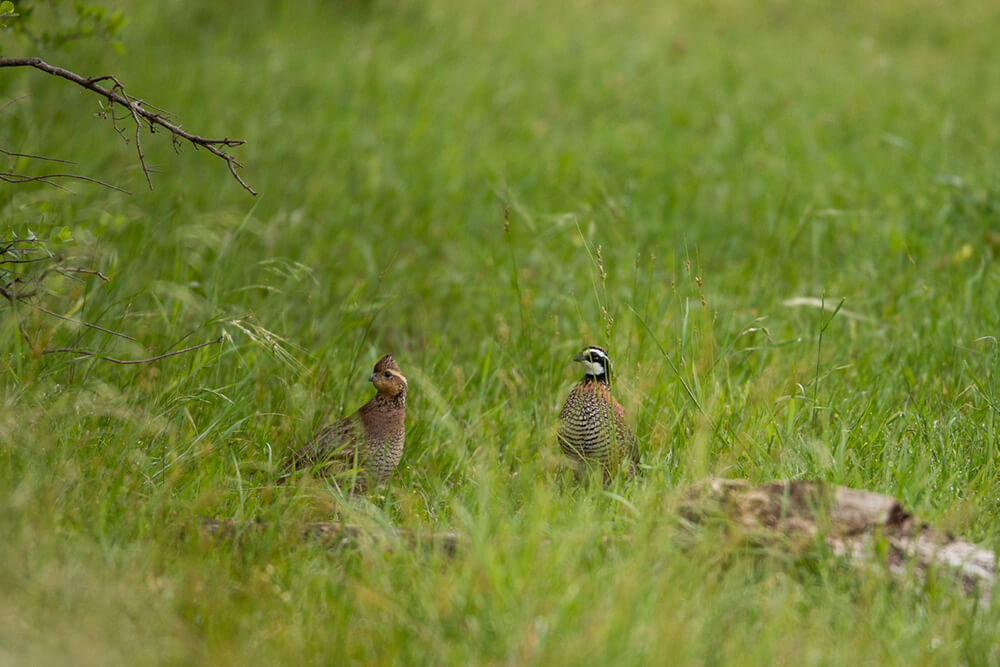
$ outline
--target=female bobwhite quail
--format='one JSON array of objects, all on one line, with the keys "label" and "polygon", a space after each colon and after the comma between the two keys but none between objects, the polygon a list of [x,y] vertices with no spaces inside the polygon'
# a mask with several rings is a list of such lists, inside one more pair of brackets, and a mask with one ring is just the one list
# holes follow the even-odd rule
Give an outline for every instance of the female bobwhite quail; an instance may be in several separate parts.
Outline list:
[{"label": "female bobwhite quail", "polygon": [[400,461],[404,447],[407,382],[391,355],[386,355],[377,362],[369,379],[379,392],[355,413],[323,428],[300,451],[292,453],[285,469],[321,464],[326,471],[333,472],[356,469],[360,471],[357,482],[358,489],[365,489],[367,482],[380,483],[388,479]]},{"label": "female bobwhite quail", "polygon": [[613,364],[604,349],[591,345],[574,357],[574,361],[581,362],[585,369],[585,375],[572,389],[560,413],[559,420],[558,440],[563,451],[578,470],[583,469],[587,463],[596,463],[602,467],[605,483],[609,482],[612,475],[622,464],[626,465],[629,476],[634,475],[638,454],[635,436],[627,426],[623,407],[611,396],[610,385]]}]

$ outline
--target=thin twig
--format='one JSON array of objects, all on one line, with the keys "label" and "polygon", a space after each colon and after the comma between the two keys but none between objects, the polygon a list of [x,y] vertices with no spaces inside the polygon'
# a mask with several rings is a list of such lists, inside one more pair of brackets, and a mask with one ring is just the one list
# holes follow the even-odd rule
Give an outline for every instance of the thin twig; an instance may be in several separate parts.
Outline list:
[{"label": "thin twig", "polygon": [[22,321],[18,321],[18,328],[22,336],[29,346],[33,347],[32,343],[24,325]]},{"label": "thin twig", "polygon": [[100,271],[91,269],[86,269],[75,267],[60,267],[56,270],[61,273],[65,271],[66,272],[79,273],[91,275],[95,275],[103,281],[105,282],[109,282],[109,278]]},{"label": "thin twig", "polygon": [[[12,58],[0,58],[0,67],[32,67],[65,79],[106,98],[112,105],[117,104],[128,110],[139,126],[139,118],[144,119],[151,128],[156,125],[166,128],[174,137],[181,137],[196,147],[202,147],[226,162],[231,173],[241,186],[253,195],[258,194],[239,176],[237,169],[243,167],[234,157],[223,150],[244,144],[244,140],[222,139],[211,139],[187,132],[178,125],[167,120],[167,115],[161,111],[154,111],[155,107],[147,108],[142,100],[133,97],[126,92],[121,82],[115,77],[110,75],[87,78],[68,70],[49,64],[37,57]],[[150,172],[144,161],[137,128],[136,147],[142,167],[148,182]],[[113,85],[109,88],[98,84],[103,81],[111,81]]]},{"label": "thin twig", "polygon": [[55,182],[49,181],[44,177],[25,177],[21,175],[14,174],[12,175],[0,173],[0,182],[16,183],[15,184],[34,181],[40,181],[57,189],[69,193],[73,193],[70,189]]},{"label": "thin twig", "polygon": [[[143,151],[141,145],[141,137],[142,123],[136,110],[137,106],[141,105],[142,101],[137,101],[133,104],[130,103],[128,107],[135,123],[135,144],[139,161],[146,179],[149,188],[152,190],[152,185],[150,171],[146,163]],[[123,87],[115,80],[116,87],[122,96],[127,98]],[[150,133],[154,130],[151,124]]]},{"label": "thin twig", "polygon": [[68,160],[38,155],[13,152],[0,148],[0,153],[12,157],[21,157],[55,162],[74,165],[75,162]]},{"label": "thin twig", "polygon": [[108,188],[127,194],[131,194],[130,192],[120,187],[89,177],[73,174],[60,173],[35,176],[29,176],[8,172],[0,172],[0,181],[16,184],[37,181],[65,190],[66,188],[57,183],[51,182],[48,179],[59,178],[64,178],[89,182],[101,185]]},{"label": "thin twig", "polygon": [[43,257],[39,257],[26,259],[4,259],[0,258],[0,264],[24,264],[35,263],[45,261],[57,261],[62,258],[54,256],[47,256]]},{"label": "thin twig", "polygon": [[101,326],[72,318],[50,311],[41,306],[29,302],[19,295],[17,300],[27,305],[53,317],[78,324],[104,332],[118,337],[137,342],[135,338],[125,334],[101,327]]},{"label": "thin twig", "polygon": [[8,101],[1,106],[0,107],[0,112],[4,111],[7,107],[20,101],[28,97],[28,94],[23,94],[19,96]]},{"label": "thin twig", "polygon": [[99,358],[99,359],[117,364],[126,365],[140,364],[147,363],[193,351],[204,347],[222,342],[224,336],[221,336],[216,339],[177,351],[166,353],[145,359],[133,360],[123,360],[102,355],[98,353],[81,349],[73,348],[60,348],[43,350],[41,354],[62,353],[72,353]]}]

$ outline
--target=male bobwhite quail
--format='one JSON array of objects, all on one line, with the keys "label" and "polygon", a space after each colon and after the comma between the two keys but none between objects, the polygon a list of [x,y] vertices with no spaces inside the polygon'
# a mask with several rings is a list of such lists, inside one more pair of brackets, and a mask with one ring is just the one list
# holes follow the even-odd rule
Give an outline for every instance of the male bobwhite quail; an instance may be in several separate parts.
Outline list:
[{"label": "male bobwhite quail", "polygon": [[391,355],[386,355],[377,362],[369,379],[379,392],[355,413],[324,427],[300,450],[292,454],[286,464],[286,470],[321,464],[324,469],[333,472],[356,469],[360,471],[357,481],[357,490],[362,490],[370,483],[381,483],[388,479],[400,461],[404,447],[407,382]]},{"label": "male bobwhite quail", "polygon": [[559,420],[558,440],[563,451],[578,470],[583,469],[587,463],[595,463],[601,466],[606,484],[621,465],[626,465],[629,476],[634,475],[638,454],[635,436],[626,424],[624,409],[611,395],[610,388],[612,373],[612,363],[605,350],[591,345],[574,357],[574,361],[581,362],[585,369],[585,375],[572,389],[560,413]]}]

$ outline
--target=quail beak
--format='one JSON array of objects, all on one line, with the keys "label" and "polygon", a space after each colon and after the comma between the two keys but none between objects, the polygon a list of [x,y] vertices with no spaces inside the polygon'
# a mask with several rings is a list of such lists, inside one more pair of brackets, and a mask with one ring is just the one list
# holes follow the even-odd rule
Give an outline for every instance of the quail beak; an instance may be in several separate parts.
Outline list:
[{"label": "quail beak", "polygon": [[583,357],[582,353],[579,353],[574,356],[573,361],[578,362],[584,361],[584,357]]},{"label": "quail beak", "polygon": [[372,373],[369,378],[369,381],[373,383],[375,382],[377,375],[376,373]]}]

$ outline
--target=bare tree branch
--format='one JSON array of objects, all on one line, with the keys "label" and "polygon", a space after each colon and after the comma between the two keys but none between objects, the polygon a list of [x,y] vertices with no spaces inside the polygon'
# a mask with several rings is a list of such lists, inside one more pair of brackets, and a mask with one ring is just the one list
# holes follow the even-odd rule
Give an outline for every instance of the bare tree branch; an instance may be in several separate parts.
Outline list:
[{"label": "bare tree branch", "polygon": [[[134,337],[85,321],[59,314],[31,301],[31,299],[46,291],[45,278],[53,273],[77,280],[82,280],[73,274],[93,275],[106,283],[109,279],[102,271],[64,265],[64,255],[51,253],[43,240],[35,238],[25,239],[11,239],[0,241],[0,294],[12,307],[18,302],[55,318],[73,323],[132,341],[137,342]],[[69,353],[96,358],[113,363],[124,365],[143,364],[178,355],[222,342],[227,337],[224,331],[223,335],[214,340],[171,352],[144,359],[124,360],[103,355],[97,352],[76,348],[43,349],[40,354]],[[33,350],[38,350],[23,323],[18,317],[18,330],[23,338]],[[51,262],[50,266],[36,269],[32,267],[43,262]],[[45,256],[30,256],[45,251]]]},{"label": "bare tree branch", "polygon": [[123,360],[102,355],[98,353],[81,349],[73,348],[60,348],[43,350],[41,354],[64,353],[74,353],[79,355],[96,357],[102,360],[117,364],[127,365],[148,363],[169,357],[175,356],[196,350],[211,345],[217,344],[223,341],[224,336],[217,337],[217,339],[172,352],[166,353],[145,359],[133,360]]},{"label": "bare tree branch", "polygon": [[[146,123],[152,133],[156,125],[162,127],[171,133],[175,143],[180,139],[186,140],[197,148],[201,147],[225,161],[231,173],[241,186],[253,195],[257,194],[241,177],[237,171],[243,165],[223,149],[245,144],[244,140],[222,139],[212,139],[189,133],[168,119],[166,112],[128,94],[123,85],[116,77],[110,75],[87,78],[66,69],[51,65],[36,57],[10,58],[0,57],[0,67],[32,67],[72,82],[105,98],[111,103],[111,116],[116,129],[120,133],[114,113],[114,105],[118,104],[128,111],[136,125],[135,143],[138,157],[148,184],[152,189],[151,176],[152,171],[146,163],[140,140],[142,121]],[[107,87],[98,84],[109,80],[113,84]],[[47,177],[36,177],[25,180],[43,180]]]},{"label": "bare tree branch", "polygon": [[2,259],[2,253],[0,253],[0,264],[28,264],[46,261],[50,261],[54,258],[49,256],[24,259]]},{"label": "bare tree branch", "polygon": [[57,162],[67,164],[76,164],[75,162],[68,160],[37,155],[20,153],[8,151],[0,148],[0,153],[12,157],[22,157],[47,161]]},{"label": "bare tree branch", "polygon": [[61,315],[36,304],[33,304],[23,298],[19,297],[16,299],[26,305],[58,319],[75,323],[86,327],[95,329],[118,337],[137,342],[135,338],[128,335],[105,328],[95,324]]},{"label": "bare tree branch", "polygon": [[[16,184],[37,181],[67,192],[71,191],[62,185],[48,179],[59,178],[74,179],[97,184],[127,194],[132,194],[121,188],[99,180],[74,174],[48,174],[37,176],[32,176],[11,172],[0,172],[0,182],[6,182]],[[76,165],[73,161],[34,154],[15,152],[0,148],[0,154],[16,158],[24,158],[72,165]],[[0,112],[9,105],[28,96],[24,95],[9,101],[0,108]]]},{"label": "bare tree branch", "polygon": [[27,93],[17,97],[9,100],[0,107],[0,111],[4,110],[9,106],[22,100],[28,97]]},{"label": "bare tree branch", "polygon": [[[66,188],[61,185],[49,180],[55,178],[64,178],[89,182],[101,185],[108,188],[127,194],[132,194],[124,189],[97,179],[79,175],[62,173],[50,174],[35,176],[29,176],[8,172],[0,172],[0,181],[11,183],[21,183],[37,181],[65,190]],[[63,162],[63,160],[56,160]]]},{"label": "bare tree branch", "polygon": [[95,275],[104,282],[109,282],[109,278],[100,271],[92,269],[87,269],[75,267],[61,266],[56,270],[60,273],[65,275],[64,272],[85,274],[90,275]]}]

